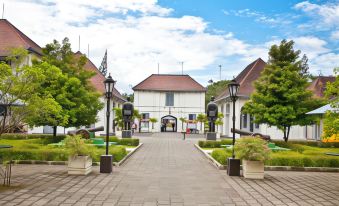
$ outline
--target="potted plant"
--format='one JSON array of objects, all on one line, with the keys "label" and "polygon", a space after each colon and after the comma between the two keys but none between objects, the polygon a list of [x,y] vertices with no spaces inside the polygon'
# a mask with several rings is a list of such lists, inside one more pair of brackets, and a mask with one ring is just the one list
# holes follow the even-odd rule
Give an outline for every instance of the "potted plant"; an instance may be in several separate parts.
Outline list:
[{"label": "potted plant", "polygon": [[66,149],[69,155],[68,162],[68,174],[73,175],[85,175],[89,174],[92,170],[92,159],[91,157],[93,152],[92,151],[89,145],[86,145],[85,140],[81,138],[82,137],[78,135],[76,136],[67,136],[64,141],[65,145],[65,149]]},{"label": "potted plant", "polygon": [[270,150],[267,145],[266,141],[260,138],[256,137],[244,137],[237,140],[237,141],[235,145],[235,150],[238,157],[238,158],[242,160],[242,165],[243,175],[245,178],[254,179],[263,179],[264,177],[264,161],[268,159],[270,154]]}]

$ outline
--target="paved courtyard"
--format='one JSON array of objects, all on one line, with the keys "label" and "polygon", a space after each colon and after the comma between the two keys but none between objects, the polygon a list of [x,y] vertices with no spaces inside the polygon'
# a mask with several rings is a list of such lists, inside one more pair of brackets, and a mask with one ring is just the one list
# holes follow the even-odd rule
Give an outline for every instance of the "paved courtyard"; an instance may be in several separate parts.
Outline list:
[{"label": "paved courtyard", "polygon": [[217,170],[193,145],[198,139],[193,137],[183,141],[180,134],[156,134],[158,135],[140,137],[144,144],[142,148],[138,151],[122,166],[114,169],[113,175],[99,174],[99,167],[94,167],[94,172],[88,176],[67,176],[66,166],[26,165],[14,165],[13,188],[9,190],[0,190],[0,205],[109,205],[216,205],[339,205],[339,173],[295,172],[267,172],[264,180],[246,180],[242,177],[229,177],[224,170]]}]

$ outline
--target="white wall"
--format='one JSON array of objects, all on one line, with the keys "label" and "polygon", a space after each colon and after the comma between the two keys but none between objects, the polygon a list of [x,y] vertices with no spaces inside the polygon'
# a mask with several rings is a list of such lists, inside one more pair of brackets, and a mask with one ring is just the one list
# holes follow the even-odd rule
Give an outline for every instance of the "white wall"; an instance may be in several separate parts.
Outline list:
[{"label": "white wall", "polygon": [[[178,119],[184,116],[187,120],[189,114],[196,114],[196,116],[201,113],[205,113],[205,92],[174,92],[174,106],[169,107],[165,106],[166,96],[166,92],[144,91],[134,91],[134,103],[135,109],[138,109],[140,114],[143,113],[149,113],[151,118],[157,118],[158,122],[154,124],[154,132],[160,132],[161,122],[161,118],[167,115],[171,115],[177,118],[177,132],[182,132],[182,122]],[[200,127],[200,123],[198,123],[197,126],[200,131],[204,131]],[[152,126],[150,122],[150,129]]]}]

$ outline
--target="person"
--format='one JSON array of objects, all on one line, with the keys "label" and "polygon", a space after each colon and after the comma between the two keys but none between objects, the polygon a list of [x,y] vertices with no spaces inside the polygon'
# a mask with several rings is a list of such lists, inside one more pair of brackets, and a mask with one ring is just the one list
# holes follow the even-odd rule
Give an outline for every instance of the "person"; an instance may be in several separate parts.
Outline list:
[{"label": "person", "polygon": [[175,130],[175,124],[176,123],[172,122],[172,127],[174,133]]},{"label": "person", "polygon": [[131,128],[132,130],[132,134],[134,134],[136,127],[135,128],[136,124],[134,123],[133,123]]}]

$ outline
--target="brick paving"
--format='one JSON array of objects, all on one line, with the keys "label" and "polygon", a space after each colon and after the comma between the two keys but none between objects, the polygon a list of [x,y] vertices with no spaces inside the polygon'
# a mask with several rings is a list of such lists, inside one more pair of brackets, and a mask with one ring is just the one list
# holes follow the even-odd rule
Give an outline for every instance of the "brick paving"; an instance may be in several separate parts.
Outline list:
[{"label": "brick paving", "polygon": [[339,173],[299,172],[266,172],[265,180],[247,180],[242,177],[230,177],[226,175],[224,170],[218,170],[213,166],[207,160],[193,145],[198,138],[189,138],[184,142],[179,134],[159,134],[148,137],[141,137],[144,146],[128,160],[126,164],[118,168],[114,168],[113,175],[99,174],[99,167],[94,167],[94,172],[88,176],[67,176],[66,166],[28,165],[14,165],[13,186],[10,190],[0,190],[0,205],[94,205],[145,205],[199,205],[203,206],[214,205],[339,205]]}]

